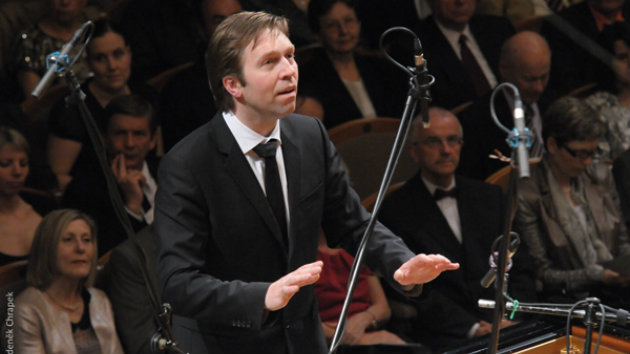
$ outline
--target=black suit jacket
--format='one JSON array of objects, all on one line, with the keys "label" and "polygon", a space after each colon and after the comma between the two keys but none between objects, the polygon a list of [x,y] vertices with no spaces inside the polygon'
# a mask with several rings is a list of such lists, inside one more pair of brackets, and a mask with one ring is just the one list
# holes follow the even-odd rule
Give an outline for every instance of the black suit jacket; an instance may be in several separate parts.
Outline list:
[{"label": "black suit jacket", "polygon": [[[107,189],[105,176],[100,168],[89,167],[79,169],[68,186],[64,194],[62,201],[62,206],[70,208],[75,208],[89,214],[94,218],[97,224],[98,232],[98,249],[99,255],[103,255],[128,238],[122,225],[117,218]],[[156,157],[148,157],[146,161],[149,167],[149,171],[155,179],[157,176],[157,170],[160,159]],[[146,222],[137,220],[131,216],[129,216],[133,229],[137,232],[146,226]]]},{"label": "black suit jacket", "polygon": [[[468,101],[474,100],[477,96],[471,80],[463,65],[450,45],[438,27],[433,16],[429,16],[418,24],[415,31],[421,40],[429,73],[436,77],[435,83],[431,88],[432,104],[449,109]],[[474,15],[469,22],[470,29],[474,36],[495,77],[499,78],[498,65],[501,46],[505,40],[516,32],[508,20],[502,17],[481,15]]]},{"label": "black suit jacket", "polygon": [[[299,89],[300,95],[316,98],[322,104],[324,111],[324,124],[328,129],[342,123],[362,117],[361,112],[333,66],[333,65],[323,48],[313,49],[313,54],[308,61],[300,65],[300,85]],[[386,62],[381,58],[375,56],[355,54],[355,61],[368,94],[376,112],[377,116],[398,118],[402,116],[408,85],[407,80],[403,72],[397,69],[391,64]]]},{"label": "black suit jacket", "polygon": [[[270,283],[301,266],[316,260],[318,233],[322,226],[331,246],[341,246],[354,255],[360,238],[368,223],[369,215],[350,186],[339,157],[328,138],[324,126],[316,119],[292,114],[280,120],[282,145],[287,177],[290,220],[288,249],[284,246],[280,230],[257,180],[222,116],[219,112],[214,118],[173,147],[163,159],[159,171],[160,183],[157,194],[155,224],[159,253],[157,268],[164,299],[173,305],[174,313],[193,318],[205,340],[205,348],[194,348],[194,352],[234,353],[325,353],[326,348],[312,286],[303,287],[282,310],[267,315],[264,309],[264,298]],[[401,264],[413,256],[401,240],[379,223],[367,251],[367,265],[393,283],[392,274]]]},{"label": "black suit jacket", "polygon": [[[426,187],[419,172],[403,186],[385,199],[379,217],[383,223],[402,238],[412,251],[420,253],[439,253],[460,264],[460,269],[445,273],[426,285],[427,295],[418,305],[419,314],[415,324],[416,339],[436,350],[465,339],[472,325],[480,320],[491,321],[491,312],[479,310],[477,303],[479,298],[494,299],[494,288],[481,288],[480,281],[489,268],[488,261],[493,241],[502,233],[502,218],[503,212],[502,193],[499,187],[456,175],[456,184],[459,192],[457,203],[460,218],[463,244],[458,242],[441,211]],[[524,298],[530,300],[534,297],[533,275],[515,270],[510,273],[509,293],[520,300]],[[527,269],[527,265],[519,263],[519,267]]]}]

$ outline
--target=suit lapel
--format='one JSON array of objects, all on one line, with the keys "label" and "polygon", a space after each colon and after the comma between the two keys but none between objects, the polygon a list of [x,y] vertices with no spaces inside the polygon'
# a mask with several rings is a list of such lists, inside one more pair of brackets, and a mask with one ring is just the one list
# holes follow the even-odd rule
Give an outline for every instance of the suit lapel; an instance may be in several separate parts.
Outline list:
[{"label": "suit lapel", "polygon": [[215,134],[214,139],[220,152],[227,155],[224,164],[227,174],[230,175],[246,197],[261,217],[262,220],[283,249],[286,256],[287,248],[283,241],[281,231],[264,194],[250,166],[235,139],[221,115],[212,120]]},{"label": "suit lapel", "polygon": [[295,226],[300,224],[299,220],[297,220],[297,213],[292,213],[293,210],[296,210],[300,193],[299,187],[301,179],[301,168],[300,159],[301,153],[298,148],[293,142],[293,137],[287,129],[281,130],[282,138],[282,149],[287,179],[287,185],[290,220],[290,226],[288,232],[288,242],[289,256],[293,253]]},{"label": "suit lapel", "polygon": [[427,48],[430,48],[430,52],[435,53],[428,61],[429,70],[434,66],[442,68],[443,73],[448,77],[450,82],[466,82],[468,75],[457,55],[446,38],[442,33],[436,23],[434,18],[432,16],[426,19],[427,28],[431,34],[427,34],[429,38],[433,38],[427,46]]}]

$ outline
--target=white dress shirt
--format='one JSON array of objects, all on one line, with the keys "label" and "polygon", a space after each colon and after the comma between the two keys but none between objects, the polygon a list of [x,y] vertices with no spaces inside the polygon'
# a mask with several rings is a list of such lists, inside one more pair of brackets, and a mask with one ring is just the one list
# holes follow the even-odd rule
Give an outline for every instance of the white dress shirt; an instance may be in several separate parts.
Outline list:
[{"label": "white dress shirt", "polygon": [[[445,197],[436,202],[436,203],[444,216],[453,233],[460,244],[462,243],[461,225],[458,210],[457,203],[457,199],[452,197]],[[430,194],[433,196],[437,188],[444,189],[430,182],[422,175],[422,179]],[[451,185],[445,190],[449,190],[455,187],[455,180],[454,177]]]},{"label": "white dress shirt", "polygon": [[289,230],[290,218],[286,172],[283,155],[281,147],[282,143],[280,131],[281,119],[277,120],[277,124],[269,136],[265,137],[245,125],[230,111],[228,112],[223,112],[223,117],[228,127],[244,155],[257,179],[263,192],[266,194],[264,179],[265,160],[257,155],[253,150],[258,144],[267,142],[272,139],[276,139],[280,142],[276,154],[276,159],[278,167],[285,205],[285,209],[287,220],[287,230]]}]

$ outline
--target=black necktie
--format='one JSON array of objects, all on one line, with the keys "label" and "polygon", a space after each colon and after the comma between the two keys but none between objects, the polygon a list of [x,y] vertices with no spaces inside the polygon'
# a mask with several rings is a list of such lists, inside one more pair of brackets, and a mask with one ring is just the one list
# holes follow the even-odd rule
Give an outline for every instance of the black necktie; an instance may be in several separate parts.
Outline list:
[{"label": "black necktie", "polygon": [[265,172],[264,176],[266,193],[267,200],[275,216],[282,233],[284,243],[288,246],[287,226],[285,205],[284,200],[284,195],[280,179],[276,158],[276,151],[278,147],[278,140],[274,139],[270,139],[267,143],[262,143],[256,146],[253,150],[259,156],[265,159]]},{"label": "black necktie", "polygon": [[433,197],[435,201],[438,201],[444,198],[448,197],[457,198],[457,193],[458,193],[456,188],[452,188],[449,190],[439,189],[439,188],[435,190]]},{"label": "black necktie", "polygon": [[525,120],[525,126],[529,128],[532,132],[534,127],[533,126],[532,121],[534,117],[534,111],[531,105],[527,104],[524,104],[525,108],[524,116]]},{"label": "black necktie", "polygon": [[489,92],[491,88],[489,83],[477,61],[468,47],[466,43],[468,39],[467,39],[466,35],[462,34],[459,39],[459,43],[461,47],[461,53],[462,63],[466,71],[471,79],[478,97],[480,97]]}]

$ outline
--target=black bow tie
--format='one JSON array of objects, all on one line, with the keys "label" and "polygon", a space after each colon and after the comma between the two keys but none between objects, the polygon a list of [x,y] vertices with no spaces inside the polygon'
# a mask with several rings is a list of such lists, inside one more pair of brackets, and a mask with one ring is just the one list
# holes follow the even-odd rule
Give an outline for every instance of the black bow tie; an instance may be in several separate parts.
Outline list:
[{"label": "black bow tie", "polygon": [[448,197],[457,198],[458,193],[457,188],[453,188],[449,190],[439,189],[440,188],[436,189],[433,195],[434,200],[438,201],[442,199],[443,198]]}]

